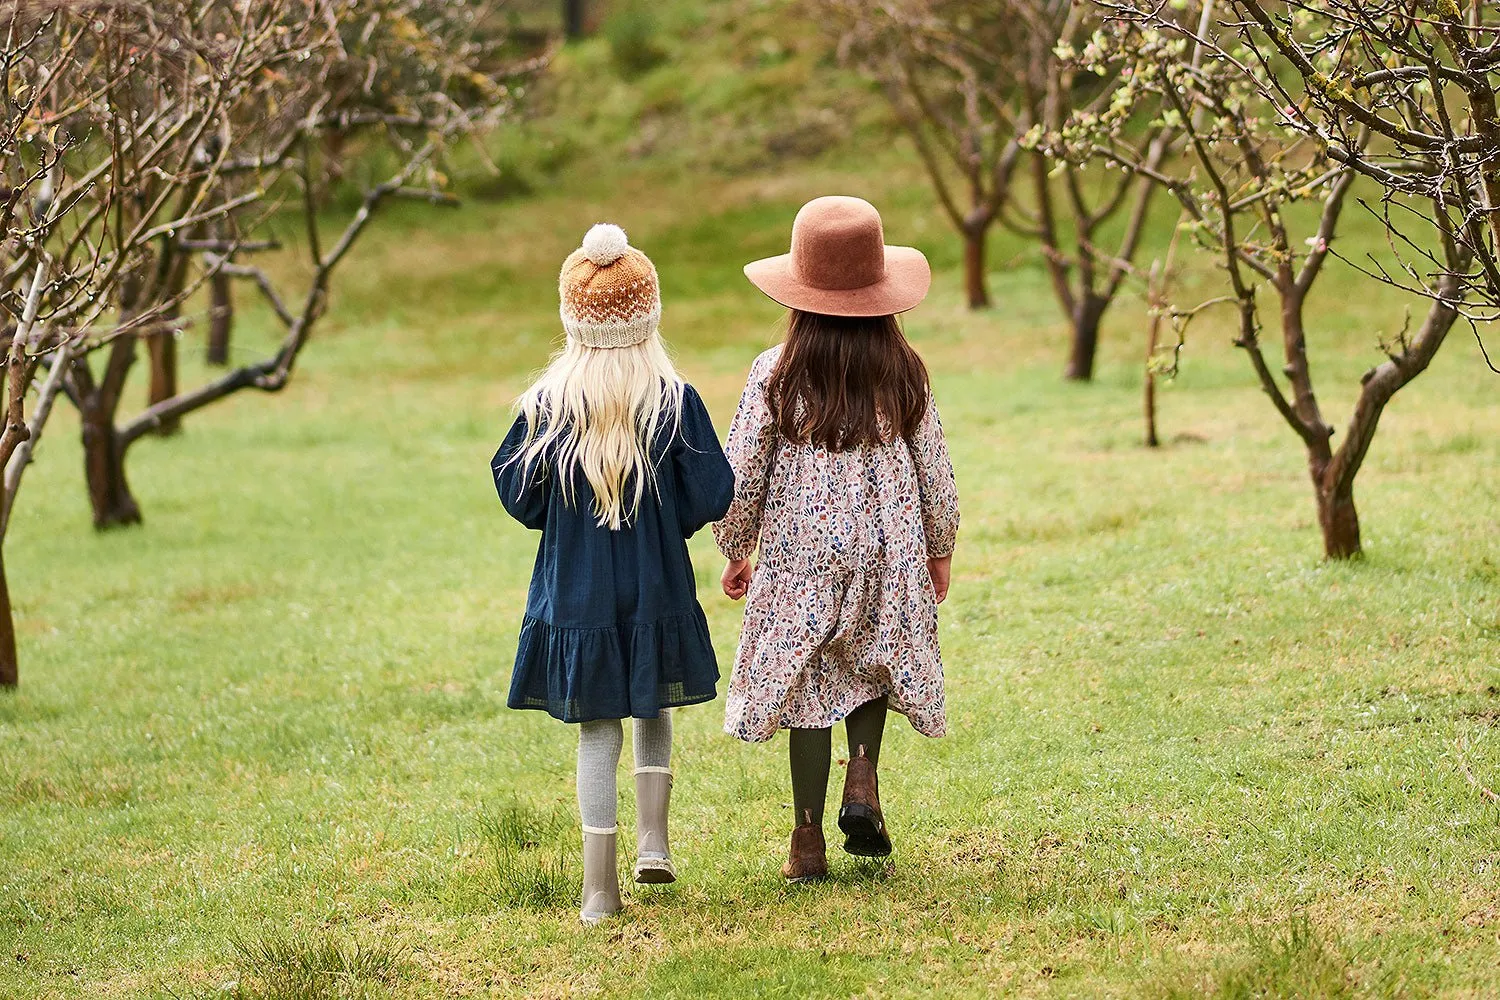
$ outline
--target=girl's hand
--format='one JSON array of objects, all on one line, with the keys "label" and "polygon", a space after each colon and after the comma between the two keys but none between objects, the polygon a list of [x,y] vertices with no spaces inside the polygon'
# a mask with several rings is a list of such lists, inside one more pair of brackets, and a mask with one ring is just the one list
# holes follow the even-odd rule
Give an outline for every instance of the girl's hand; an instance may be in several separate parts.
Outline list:
[{"label": "girl's hand", "polygon": [[753,573],[753,568],[749,559],[737,559],[728,561],[723,573],[721,581],[724,594],[732,600],[740,600],[746,595]]},{"label": "girl's hand", "polygon": [[941,558],[929,558],[927,562],[929,573],[935,593],[937,603],[942,603],[945,599],[949,590],[951,572],[952,554]]}]

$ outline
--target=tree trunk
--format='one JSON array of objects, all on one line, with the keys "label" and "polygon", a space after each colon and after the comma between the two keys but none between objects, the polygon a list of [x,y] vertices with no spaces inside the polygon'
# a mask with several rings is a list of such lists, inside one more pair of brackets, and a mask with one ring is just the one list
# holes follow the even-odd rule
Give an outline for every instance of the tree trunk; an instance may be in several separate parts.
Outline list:
[{"label": "tree trunk", "polygon": [[1323,537],[1326,557],[1330,559],[1348,559],[1362,555],[1359,522],[1352,491],[1339,491],[1327,488],[1315,479],[1319,522]]},{"label": "tree trunk", "polygon": [[991,305],[986,278],[986,254],[987,226],[966,228],[964,232],[965,247],[964,256],[965,289],[969,308],[977,310],[987,308]]},{"label": "tree trunk", "polygon": [[1149,324],[1143,378],[1143,406],[1145,426],[1145,447],[1156,448],[1160,445],[1156,416],[1156,377],[1153,368],[1154,359],[1158,344],[1161,315],[1159,310],[1153,315]]},{"label": "tree trunk", "polygon": [[100,530],[141,523],[141,513],[126,480],[124,466],[124,451],[109,413],[92,408],[81,410],[81,429],[84,452],[86,480],[95,528]]},{"label": "tree trunk", "polygon": [[1068,380],[1090,381],[1093,377],[1097,348],[1100,321],[1108,304],[1107,299],[1091,294],[1083,294],[1078,299],[1071,318],[1072,334],[1072,344],[1069,362],[1064,375]]},{"label": "tree trunk", "polygon": [[1156,384],[1155,375],[1148,369],[1145,374],[1144,385],[1145,446],[1149,448],[1158,448],[1160,444],[1156,419]]},{"label": "tree trunk", "polygon": [[0,551],[0,688],[14,688],[18,683],[18,659],[14,621],[3,558],[3,551]]},{"label": "tree trunk", "polygon": [[210,280],[210,321],[206,357],[207,363],[218,366],[227,365],[234,317],[234,310],[231,277],[217,272]]},{"label": "tree trunk", "polygon": [[563,15],[565,31],[567,38],[572,39],[582,38],[585,33],[585,0],[563,0]]},{"label": "tree trunk", "polygon": [[[178,393],[177,340],[169,325],[161,331],[146,337],[151,366],[148,399],[148,406],[173,397]],[[162,422],[155,432],[165,437],[181,431],[180,419],[172,418]]]}]

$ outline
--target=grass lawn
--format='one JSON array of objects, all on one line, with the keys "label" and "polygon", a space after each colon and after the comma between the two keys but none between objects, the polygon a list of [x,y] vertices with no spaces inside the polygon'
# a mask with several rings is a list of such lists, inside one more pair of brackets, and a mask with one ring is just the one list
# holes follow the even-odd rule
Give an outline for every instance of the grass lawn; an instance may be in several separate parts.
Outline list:
[{"label": "grass lawn", "polygon": [[[1099,380],[1064,384],[1062,328],[1035,255],[997,238],[992,312],[972,316],[961,307],[955,248],[910,156],[897,149],[849,166],[819,159],[745,174],[570,171],[544,192],[437,217],[402,208],[361,247],[295,383],[279,399],[245,395],[193,417],[180,437],[143,443],[130,458],[146,526],[97,536],[89,529],[73,415],[54,420],[22,497],[7,553],[22,645],[22,688],[0,697],[0,997],[857,996],[1493,996],[1500,985],[1500,812],[1466,778],[1500,787],[1500,386],[1464,330],[1389,410],[1357,490],[1369,556],[1348,566],[1323,563],[1300,446],[1271,410],[1218,317],[1196,326],[1179,381],[1162,393],[1164,449],[1139,447],[1140,302],[1125,300],[1109,318]],[[890,237],[927,248],[939,270],[934,293],[908,324],[931,369],[957,464],[964,520],[943,630],[952,735],[928,742],[893,718],[881,778],[897,850],[889,865],[836,857],[830,883],[787,888],[778,875],[792,821],[782,742],[748,747],[722,735],[716,703],[679,712],[673,823],[681,882],[629,893],[627,913],[597,930],[578,926],[572,728],[503,706],[535,538],[504,517],[485,470],[514,396],[557,338],[555,269],[592,221],[619,220],[663,271],[666,334],[724,430],[751,358],[775,338],[778,312],[739,276],[743,261],[781,249],[796,206],[832,189],[868,195],[884,208]],[[1346,413],[1379,334],[1399,328],[1402,302],[1346,270],[1330,270],[1313,303],[1315,372],[1328,413]],[[717,594],[718,560],[707,534],[691,543],[723,670],[731,663],[740,609]],[[248,358],[268,344],[270,324],[247,311],[236,352]],[[634,815],[622,767],[622,834]]]}]

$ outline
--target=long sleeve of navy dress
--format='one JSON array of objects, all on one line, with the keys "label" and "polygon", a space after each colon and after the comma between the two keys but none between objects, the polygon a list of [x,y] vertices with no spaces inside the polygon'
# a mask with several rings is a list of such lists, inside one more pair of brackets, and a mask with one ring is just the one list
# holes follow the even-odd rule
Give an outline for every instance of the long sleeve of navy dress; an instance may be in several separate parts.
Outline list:
[{"label": "long sleeve of navy dress", "polygon": [[564,722],[656,717],[662,709],[714,700],[720,674],[705,618],[698,600],[686,539],[724,514],[733,498],[734,478],[710,418],[696,390],[686,386],[679,425],[660,432],[650,454],[656,470],[656,489],[645,489],[636,515],[619,531],[597,525],[592,509],[594,494],[580,471],[575,475],[572,504],[555,481],[556,468],[544,457],[526,470],[522,461],[511,461],[527,435],[525,416],[518,417],[491,462],[496,488],[507,511],[525,527],[542,531],[520,635],[508,701],[510,708],[544,710]]}]

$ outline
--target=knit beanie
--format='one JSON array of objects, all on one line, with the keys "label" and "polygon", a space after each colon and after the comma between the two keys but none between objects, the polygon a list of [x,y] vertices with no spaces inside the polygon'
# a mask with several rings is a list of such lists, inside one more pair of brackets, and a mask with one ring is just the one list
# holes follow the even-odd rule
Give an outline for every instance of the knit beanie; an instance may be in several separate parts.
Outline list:
[{"label": "knit beanie", "polygon": [[561,319],[568,336],[591,348],[617,348],[631,346],[645,341],[658,327],[661,311],[658,281],[654,265],[642,251],[629,246],[624,230],[613,224],[596,224],[585,235],[581,247],[569,255],[562,266],[559,282]]}]

